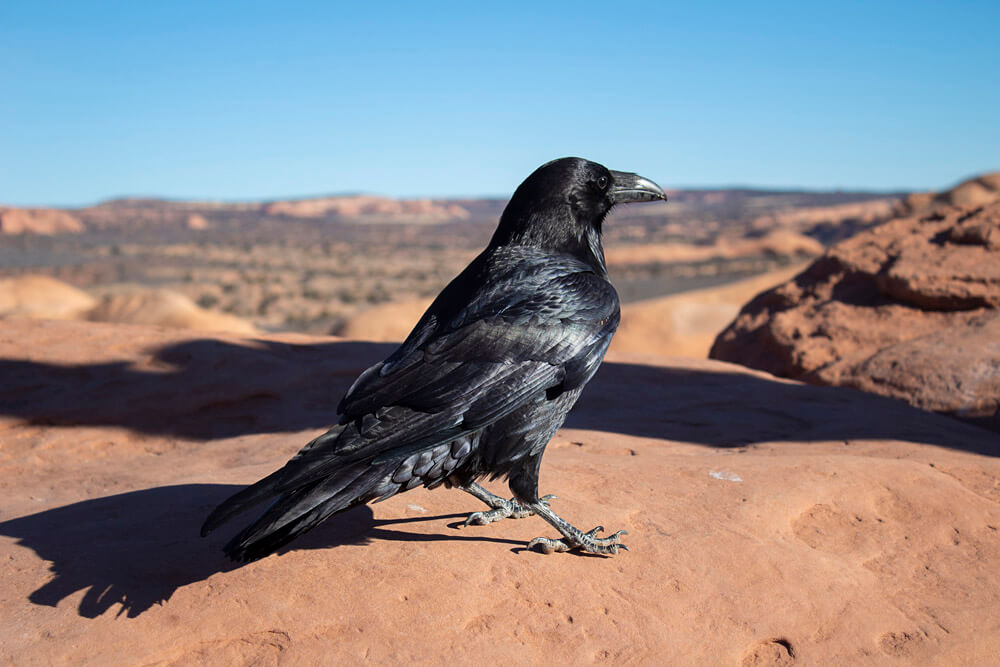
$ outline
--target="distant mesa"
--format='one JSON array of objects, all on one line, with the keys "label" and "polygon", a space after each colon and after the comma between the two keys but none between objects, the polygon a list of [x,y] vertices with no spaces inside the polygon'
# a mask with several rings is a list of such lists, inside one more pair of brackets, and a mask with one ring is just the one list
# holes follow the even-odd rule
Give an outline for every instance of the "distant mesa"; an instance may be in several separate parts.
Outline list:
[{"label": "distant mesa", "polygon": [[188,229],[197,231],[204,230],[209,228],[209,224],[205,217],[196,213],[188,216],[185,222],[185,224]]},{"label": "distant mesa", "polygon": [[0,208],[0,233],[13,235],[20,234],[28,234],[51,235],[63,233],[79,233],[85,231],[85,226],[77,217],[65,211],[45,208],[30,209],[26,208]]},{"label": "distant mesa", "polygon": [[902,216],[839,243],[792,280],[753,298],[714,342],[711,357],[818,384],[848,386],[905,400],[918,407],[961,417],[1000,431],[1000,186],[1000,173],[965,181],[948,192],[908,197],[901,210]]},{"label": "distant mesa", "polygon": [[769,229],[777,227],[792,229],[810,227],[821,224],[835,224],[849,219],[865,224],[879,222],[891,217],[899,203],[897,198],[883,198],[868,201],[844,203],[835,205],[794,208],[759,216],[751,224],[752,229]]},{"label": "distant mesa", "polygon": [[[261,201],[174,200],[151,197],[123,197],[76,209],[22,209],[0,206],[0,211],[11,211],[0,230],[13,234],[34,233],[50,234],[77,231],[117,231],[160,230],[170,231],[266,228],[292,220],[308,223],[395,224],[431,225],[465,223],[494,225],[505,204],[504,198],[424,198],[402,199],[366,194],[337,195]],[[674,222],[695,216],[710,225],[757,215],[749,231],[758,236],[779,226],[812,236],[810,229],[818,225],[849,226],[870,222],[898,203],[895,196],[862,192],[777,191],[743,188],[723,189],[669,190],[671,202],[648,205],[616,214],[615,225],[661,226],[668,217]]]},{"label": "distant mesa", "polygon": [[350,219],[364,219],[369,222],[437,223],[448,221],[465,220],[470,217],[469,211],[457,204],[433,201],[429,199],[396,199],[367,195],[326,197],[273,202],[264,206],[263,211],[268,216],[287,216],[301,218],[320,218],[332,216]]}]

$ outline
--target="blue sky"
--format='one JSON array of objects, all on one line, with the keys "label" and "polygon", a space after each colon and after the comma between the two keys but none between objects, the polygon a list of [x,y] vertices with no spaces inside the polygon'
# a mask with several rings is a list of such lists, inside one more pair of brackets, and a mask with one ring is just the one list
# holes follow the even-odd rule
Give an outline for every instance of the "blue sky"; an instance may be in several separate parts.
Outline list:
[{"label": "blue sky", "polygon": [[120,195],[158,195],[181,198],[253,199],[357,191],[403,196],[504,195],[536,166],[557,156],[579,155],[654,178],[666,186],[755,185],[817,188],[920,189],[944,187],[972,174],[1000,168],[1000,2],[958,3],[881,2],[795,3],[507,3],[169,2],[60,2],[0,0],[0,203],[78,205]]}]

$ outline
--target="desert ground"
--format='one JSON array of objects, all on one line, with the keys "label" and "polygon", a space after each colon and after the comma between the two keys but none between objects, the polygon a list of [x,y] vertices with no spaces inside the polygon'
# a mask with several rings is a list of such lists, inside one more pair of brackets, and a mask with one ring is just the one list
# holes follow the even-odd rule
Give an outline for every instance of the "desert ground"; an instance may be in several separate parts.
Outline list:
[{"label": "desert ground", "polygon": [[459,529],[477,501],[454,490],[417,490],[338,516],[270,558],[240,567],[225,560],[220,547],[231,531],[199,539],[199,523],[218,501],[278,466],[329,422],[338,398],[361,369],[387,354],[392,345],[293,335],[246,338],[119,324],[19,320],[6,324],[0,337],[3,390],[0,539],[4,585],[0,598],[0,659],[11,664],[270,664],[359,661],[632,662],[671,664],[988,664],[1000,648],[1000,467],[996,433],[852,389],[813,387],[722,362],[613,352],[546,456],[541,481],[561,514],[582,525],[626,529],[629,552],[610,558],[525,552],[525,541],[552,531],[535,517]]}]

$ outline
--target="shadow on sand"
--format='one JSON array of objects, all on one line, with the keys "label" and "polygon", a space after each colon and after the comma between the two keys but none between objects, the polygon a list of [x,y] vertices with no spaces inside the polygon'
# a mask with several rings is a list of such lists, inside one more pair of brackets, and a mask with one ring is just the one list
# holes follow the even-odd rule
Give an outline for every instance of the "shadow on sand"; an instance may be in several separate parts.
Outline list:
[{"label": "shadow on sand", "polygon": [[[53,606],[78,591],[86,590],[77,610],[82,617],[95,618],[120,604],[119,613],[133,618],[167,599],[180,587],[241,566],[223,557],[221,546],[235,530],[222,530],[206,539],[197,537],[202,520],[217,503],[243,487],[230,485],[193,484],[160,487],[88,500],[0,523],[0,534],[17,538],[20,545],[33,549],[40,558],[50,562],[53,578],[29,595],[31,603]],[[278,552],[365,544],[373,540],[424,541],[491,541],[522,548],[523,542],[466,534],[425,534],[393,529],[387,526],[410,523],[465,518],[463,514],[375,520],[369,506],[362,506],[335,516]]]},{"label": "shadow on sand", "polygon": [[[0,414],[47,426],[119,426],[143,433],[209,440],[251,434],[325,428],[336,421],[336,403],[361,371],[392,353],[396,345],[342,341],[306,345],[261,340],[245,346],[210,338],[162,347],[139,367],[128,361],[68,366],[16,359],[0,359]],[[901,402],[843,388],[819,387],[783,382],[764,376],[732,371],[605,363],[566,422],[568,426],[726,447],[741,446],[761,441],[881,439],[907,440],[994,455],[1000,452],[1000,437],[985,430],[912,408]]]},{"label": "shadow on sand", "polygon": [[[337,401],[361,370],[391,353],[394,345],[346,342],[305,345],[265,342],[245,346],[214,340],[196,340],[162,348],[142,367],[127,362],[69,366],[0,358],[0,414],[54,426],[103,425],[127,427],[138,432],[207,440],[246,434],[323,428],[334,420]],[[996,456],[1000,451],[998,434],[915,409],[896,401],[849,390],[792,384],[742,372],[608,363],[599,372],[568,421],[566,426],[724,447],[738,447],[760,442],[872,439],[906,440]],[[79,502],[1,523],[0,533],[13,537],[50,563],[54,578],[29,595],[33,603],[52,606],[75,592],[87,589],[78,612],[93,619],[118,603],[130,618],[169,598],[177,588],[237,567],[223,558],[220,547],[226,536],[198,539],[199,525],[210,509],[240,486],[209,485],[166,486]],[[450,518],[430,517],[377,522],[369,508],[361,507],[335,517],[293,543],[293,549],[326,548],[376,540],[489,540],[521,546],[519,542],[453,534],[424,535],[386,528],[392,524]]]}]

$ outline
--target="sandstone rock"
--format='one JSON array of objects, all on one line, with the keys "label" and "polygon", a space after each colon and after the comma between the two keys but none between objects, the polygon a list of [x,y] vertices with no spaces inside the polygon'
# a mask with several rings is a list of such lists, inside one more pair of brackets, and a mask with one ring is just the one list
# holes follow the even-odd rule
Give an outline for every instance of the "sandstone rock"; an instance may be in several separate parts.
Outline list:
[{"label": "sandstone rock", "polygon": [[461,529],[455,527],[476,503],[458,490],[416,490],[338,516],[270,558],[240,567],[224,560],[219,548],[237,526],[201,540],[197,530],[204,516],[222,498],[273,470],[334,418],[336,401],[361,369],[389,353],[394,346],[287,335],[256,340],[129,325],[43,321],[0,321],[0,578],[0,662],[11,664],[316,664],[472,661],[496,663],[795,664],[990,664],[1000,650],[1000,493],[996,435],[884,398],[842,388],[812,387],[714,361],[611,355],[543,460],[542,483],[560,513],[580,525],[628,529],[629,552],[610,559],[524,552],[525,541],[552,531],[535,517]]},{"label": "sandstone rock", "polygon": [[206,218],[199,214],[190,214],[185,221],[185,226],[189,229],[199,231],[205,230],[209,228],[209,224]]},{"label": "sandstone rock", "polygon": [[93,321],[142,324],[249,335],[255,334],[258,330],[251,323],[236,316],[201,308],[184,295],[165,289],[135,288],[121,290],[106,295],[86,315],[86,319]]},{"label": "sandstone rock", "polygon": [[16,277],[0,279],[0,318],[16,317],[58,319],[79,319],[96,304],[96,300],[85,292],[51,277],[39,275],[24,275]]},{"label": "sandstone rock", "polygon": [[904,201],[898,213],[903,216],[927,216],[941,210],[945,210],[953,206],[972,208],[987,205],[1000,199],[1000,172],[993,172],[976,177],[963,182],[949,190],[938,193],[928,192],[911,194]]},{"label": "sandstone rock", "polygon": [[[710,354],[714,358],[736,362],[780,375],[825,384],[846,384],[899,397],[930,409],[984,419],[999,407],[1000,395],[979,377],[997,357],[988,344],[996,329],[989,322],[1000,303],[1000,201],[974,208],[950,207],[923,217],[898,218],[834,246],[794,280],[762,294],[746,305],[732,324],[717,337]],[[958,365],[932,382],[922,380],[924,369],[946,361]],[[884,363],[897,363],[891,380],[862,379],[866,371],[885,376]],[[964,341],[963,353],[947,348],[956,340]],[[967,392],[975,386],[982,395],[971,400]],[[910,371],[915,377],[902,379]]]},{"label": "sandstone rock", "polygon": [[62,233],[77,233],[85,231],[85,227],[79,219],[65,211],[50,209],[40,209],[0,208],[0,233],[9,234],[31,234],[52,235]]},{"label": "sandstone rock", "polygon": [[1000,312],[985,315],[963,324],[955,325],[882,348],[861,362],[836,362],[824,368],[818,378],[821,382],[852,387],[905,400],[922,409],[945,413],[977,422],[1000,432]]},{"label": "sandstone rock", "polygon": [[392,302],[369,308],[351,318],[336,333],[345,338],[383,342],[402,342],[432,302],[432,299],[415,299],[411,300]]}]

